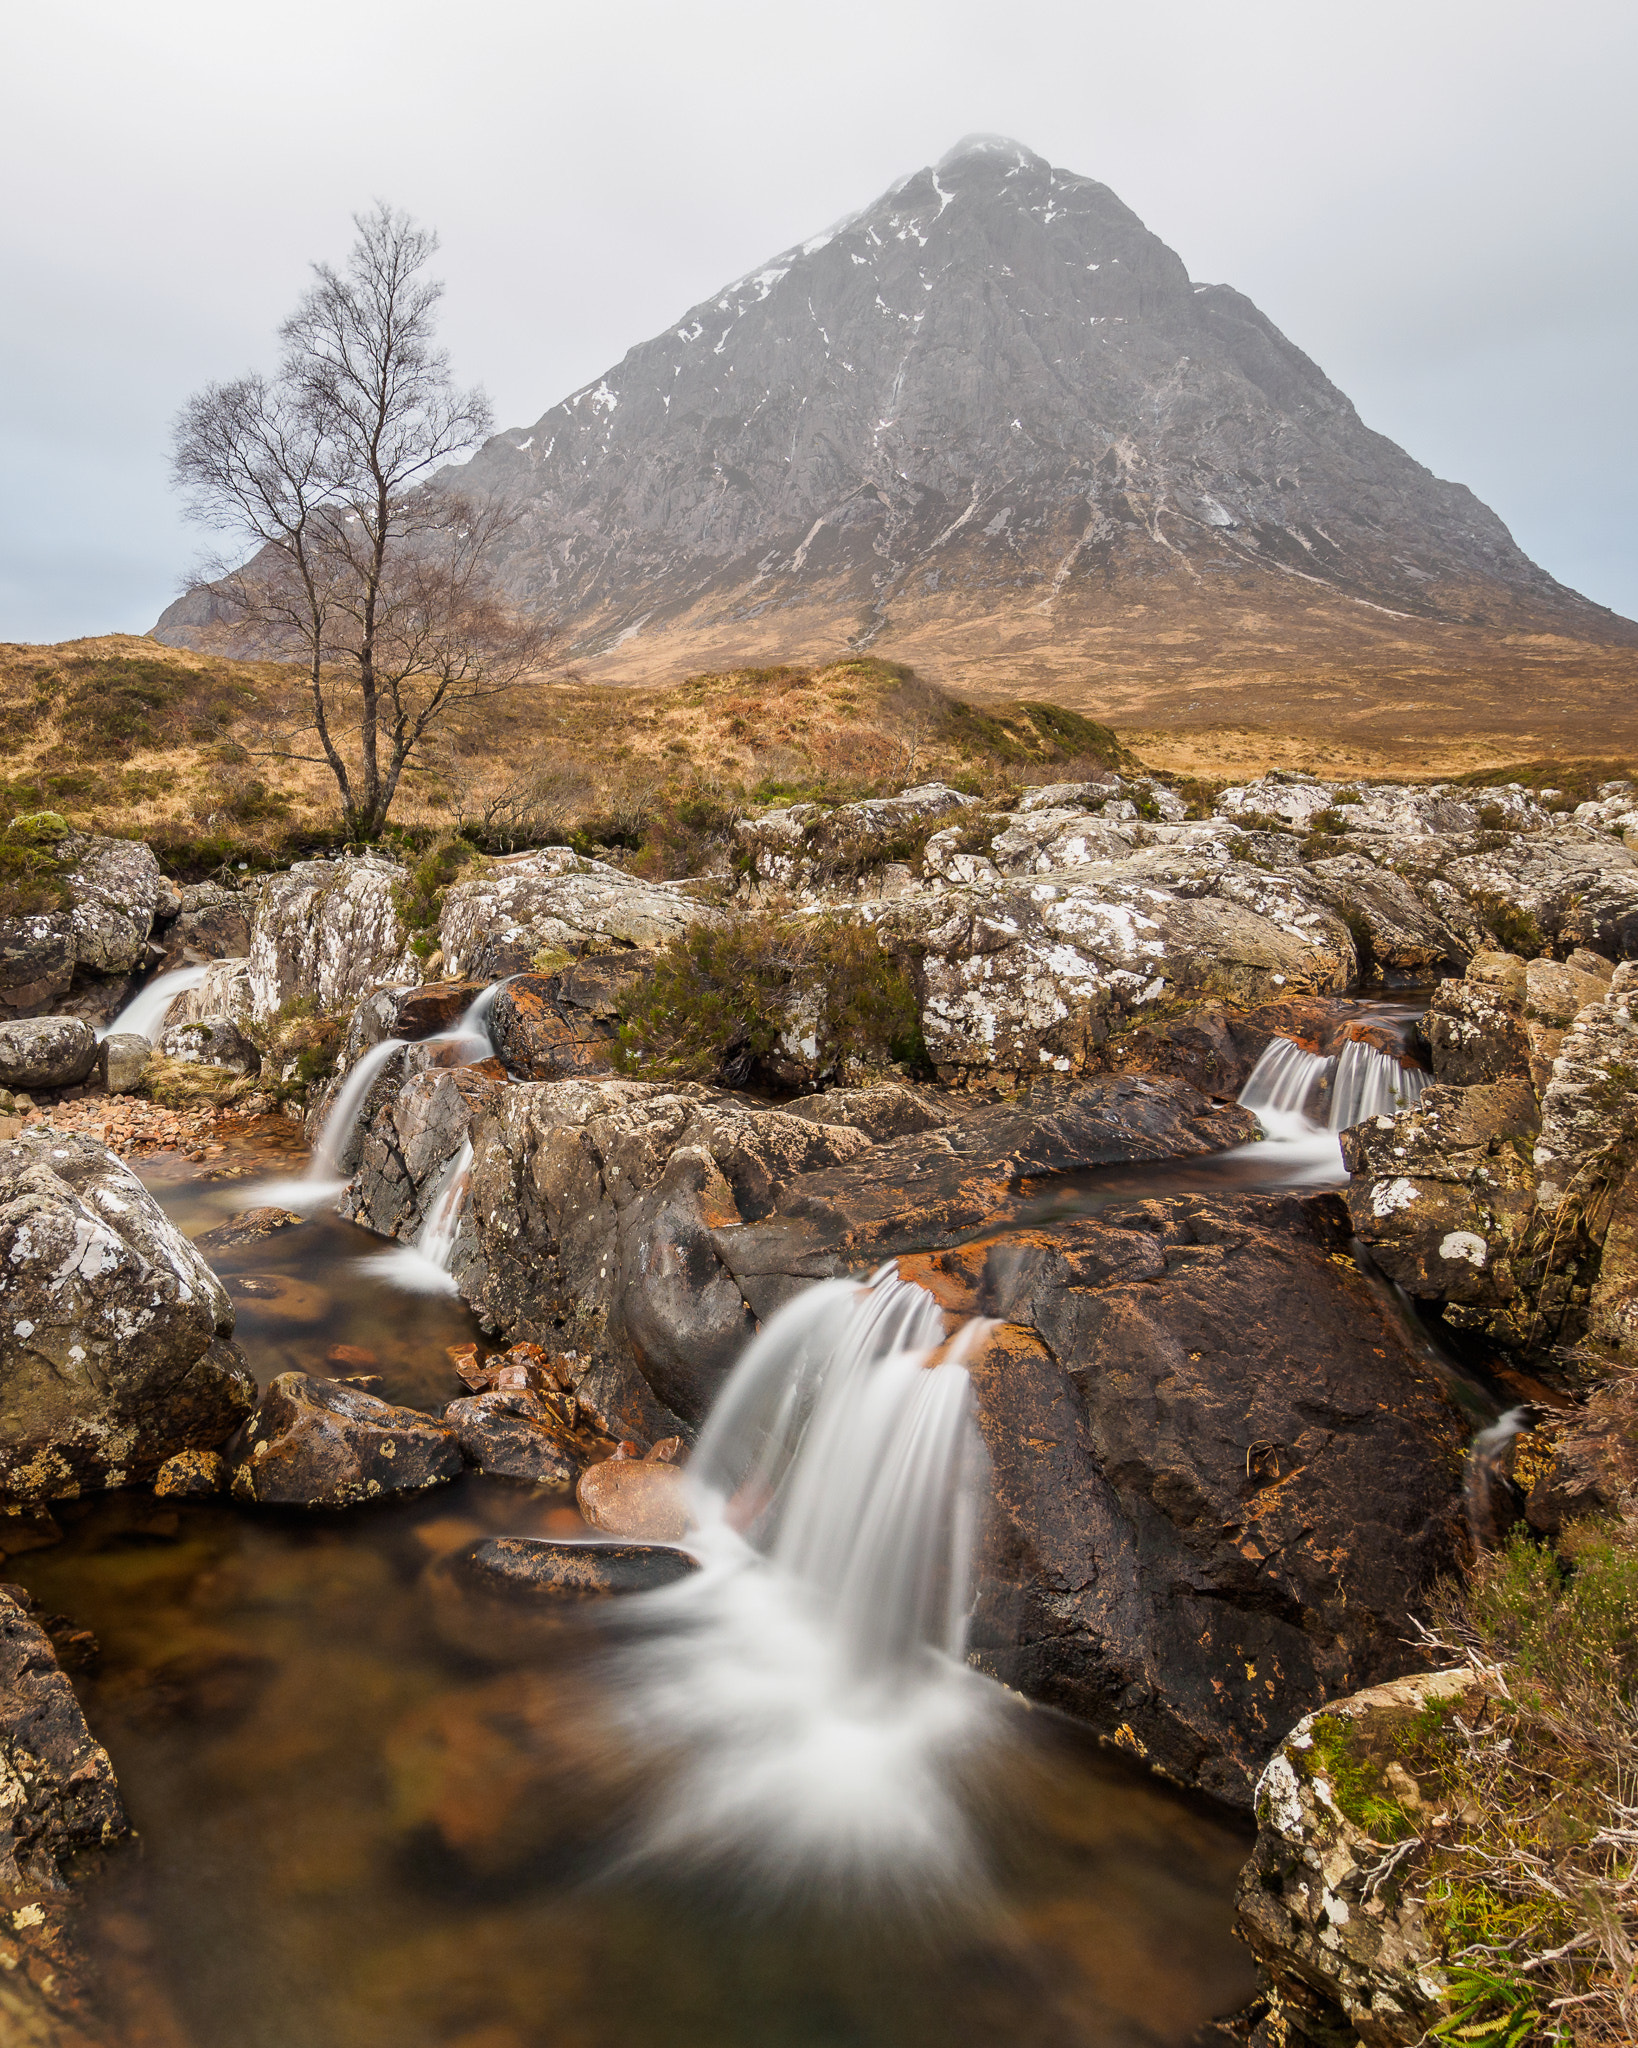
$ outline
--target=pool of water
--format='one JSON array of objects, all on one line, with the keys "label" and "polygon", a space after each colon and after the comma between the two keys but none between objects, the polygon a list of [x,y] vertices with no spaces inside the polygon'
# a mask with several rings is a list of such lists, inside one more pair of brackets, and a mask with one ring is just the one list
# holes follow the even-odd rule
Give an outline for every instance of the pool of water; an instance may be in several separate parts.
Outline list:
[{"label": "pool of water", "polygon": [[[1057,1717],[974,1675],[948,1671],[956,1732],[918,1754],[928,1799],[904,1784],[865,1852],[809,1858],[787,1844],[773,1800],[760,1820],[757,1770],[767,1757],[747,1751],[739,1783],[714,1786],[736,1817],[717,1854],[699,1836],[670,1842],[654,1821],[701,1781],[701,1757],[655,1701],[688,1661],[697,1617],[665,1598],[543,1624],[473,1609],[441,1573],[440,1560],[478,1534],[567,1534],[582,1528],[559,1494],[470,1473],[452,1486],[345,1516],[158,1501],[135,1490],[64,1505],[62,1543],[8,1561],[42,1608],[96,1635],[96,1661],[75,1676],[89,1719],[113,1757],[137,1838],[91,1888],[85,1927],[92,1949],[141,1990],[122,2037],[169,2048],[1166,2048],[1244,2003],[1253,1989],[1247,1953],[1231,1938],[1233,1880],[1250,1844],[1239,1822],[1138,1772]],[[477,1333],[460,1303],[398,1293],[370,1259],[379,1242],[332,1217],[219,1253],[216,1262],[240,1306],[239,1341],[264,1386],[278,1370],[358,1375],[387,1397],[434,1409],[461,1391],[445,1353]],[[144,1179],[192,1236],[257,1200],[254,1157],[208,1165],[161,1158],[141,1166]],[[881,1733],[879,1708],[859,1726],[826,1723],[830,1750],[803,1758],[805,1797],[822,1812]],[[749,1695],[762,1749],[781,1740],[750,1648],[709,1675],[730,1704]],[[734,1738],[703,1742],[712,1772],[730,1780],[738,1767]],[[941,1856],[928,1865],[922,1822],[938,1808]]]}]

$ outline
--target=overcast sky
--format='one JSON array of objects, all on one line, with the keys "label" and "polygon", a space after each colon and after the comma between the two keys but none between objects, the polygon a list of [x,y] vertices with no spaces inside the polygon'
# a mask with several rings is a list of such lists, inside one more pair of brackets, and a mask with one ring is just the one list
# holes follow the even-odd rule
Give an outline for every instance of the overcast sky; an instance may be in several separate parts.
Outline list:
[{"label": "overcast sky", "polygon": [[1601,602],[1638,615],[1638,262],[1638,11],[1629,0],[1380,0],[1352,7],[1280,0],[823,0],[626,0],[618,6],[556,0],[286,0],[275,10],[184,0],[49,0],[9,11],[0,64],[0,640],[149,628],[199,549],[166,484],[169,421],[192,388],[272,359],[275,326],[304,286],[308,261],[345,253],[353,211],[381,195],[440,231],[446,332],[459,374],[487,385],[501,425],[525,424],[722,284],[870,198],[974,129],[1009,133],[1058,164],[1106,182],[1181,256],[1193,277],[1243,289],[1353,397],[1366,421],[1487,500],[1548,570]]}]

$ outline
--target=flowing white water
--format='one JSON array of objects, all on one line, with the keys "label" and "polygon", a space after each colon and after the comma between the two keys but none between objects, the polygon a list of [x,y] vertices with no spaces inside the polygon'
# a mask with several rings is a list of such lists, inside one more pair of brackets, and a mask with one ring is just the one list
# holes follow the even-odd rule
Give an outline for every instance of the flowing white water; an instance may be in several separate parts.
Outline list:
[{"label": "flowing white water", "polygon": [[459,1227],[467,1200],[473,1152],[470,1140],[465,1140],[443,1170],[423,1213],[423,1224],[412,1244],[398,1246],[361,1262],[369,1271],[410,1293],[457,1295],[459,1290],[450,1269]]},{"label": "flowing white water", "polygon": [[654,1632],[624,1668],[626,1721],[635,1741],[674,1766],[647,1810],[635,1857],[721,1866],[773,1889],[815,1879],[841,1880],[860,1891],[951,1892],[982,1883],[960,1789],[962,1762],[996,1730],[998,1695],[962,1663],[984,1466],[963,1358],[989,1326],[970,1323],[948,1344],[937,1303],[887,1270],[867,1284],[838,1279],[811,1287],[769,1319],[734,1370],[706,1423],[689,1470],[702,1569],[692,1580],[640,1603]]},{"label": "flowing white water", "polygon": [[456,1040],[473,1040],[484,1048],[476,1057],[485,1057],[493,1048],[488,1022],[489,1014],[504,981],[497,980],[486,987],[461,1015],[448,1036]]},{"label": "flowing white water", "polygon": [[1374,1115],[1397,1115],[1417,1105],[1430,1078],[1371,1045],[1349,1040],[1334,1059],[1310,1053],[1288,1039],[1276,1036],[1268,1045],[1239,1094],[1240,1103],[1255,1114],[1266,1136],[1256,1152],[1265,1158],[1274,1147],[1287,1162],[1293,1186],[1346,1179],[1338,1138],[1341,1131]]},{"label": "flowing white water", "polygon": [[154,978],[137,993],[107,1026],[98,1029],[96,1036],[99,1041],[116,1033],[138,1034],[154,1042],[161,1035],[169,1010],[177,998],[202,983],[208,970],[208,962],[171,970]]}]

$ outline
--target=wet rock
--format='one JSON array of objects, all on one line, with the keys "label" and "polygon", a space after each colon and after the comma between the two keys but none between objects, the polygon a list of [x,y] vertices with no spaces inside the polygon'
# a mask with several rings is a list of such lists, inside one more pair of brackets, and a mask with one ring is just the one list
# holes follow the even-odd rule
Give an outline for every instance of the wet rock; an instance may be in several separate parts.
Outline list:
[{"label": "wet rock", "polygon": [[390,1004],[390,1026],[378,1035],[416,1040],[449,1031],[482,992],[486,984],[471,980],[444,980],[405,990],[385,992],[377,999]]},{"label": "wet rock", "polygon": [[219,1452],[193,1450],[180,1453],[163,1464],[154,1478],[154,1493],[159,1498],[204,1498],[223,1494],[229,1490],[231,1478],[228,1462]]},{"label": "wet rock", "polygon": [[301,1215],[278,1207],[262,1206],[245,1211],[201,1234],[193,1240],[196,1249],[213,1251],[258,1243],[277,1232],[299,1226],[305,1220]]},{"label": "wet rock", "polygon": [[[1446,2011],[1447,1972],[1441,1944],[1416,1898],[1400,1883],[1384,1884],[1386,1848],[1344,1815],[1329,1785],[1310,1714],[1282,1741],[1258,1784],[1258,1842],[1242,1876],[1236,1903],[1239,1932],[1258,1959],[1265,1989],[1282,2025],[1281,2039],[1317,2044],[1350,2038],[1369,2048],[1414,2048]],[[1405,1677],[1326,1707],[1325,1729],[1343,1731],[1366,1750],[1385,1748],[1433,1703],[1462,1697],[1476,1686],[1476,1673],[1460,1670]],[[1419,1795],[1401,1766],[1402,1787],[1385,1775],[1384,1790]]]},{"label": "wet rock", "polygon": [[99,1058],[103,1081],[107,1093],[114,1096],[134,1093],[140,1088],[144,1073],[153,1052],[151,1042],[140,1033],[119,1032],[111,1034],[102,1041]]},{"label": "wet rock", "polygon": [[576,1489],[577,1505],[590,1527],[610,1534],[655,1543],[679,1543],[693,1524],[685,1475],[670,1463],[617,1457],[587,1467],[581,1474]]},{"label": "wet rock", "polygon": [[423,1490],[455,1478],[464,1466],[455,1430],[418,1411],[399,1407],[345,1384],[293,1371],[273,1379],[257,1412],[246,1425],[232,1476],[232,1492],[243,1501],[318,1509],[341,1508],[392,1495]]},{"label": "wet rock", "polygon": [[578,961],[550,974],[521,974],[503,984],[490,1011],[490,1034],[497,1053],[512,1074],[528,1080],[552,1080],[607,1071],[615,1038],[621,996],[652,970],[651,955],[600,955]]},{"label": "wet rock", "polygon": [[580,1602],[636,1592],[652,1591],[687,1578],[698,1568],[693,1557],[657,1542],[614,1543],[515,1537],[489,1537],[476,1542],[446,1561],[449,1577],[490,1592],[556,1601]]},{"label": "wet rock", "polygon": [[84,1079],[97,1060],[97,1042],[91,1026],[78,1018],[62,1016],[27,1017],[0,1025],[0,1084],[11,1089],[54,1089],[70,1086]]},{"label": "wet rock", "polygon": [[544,955],[554,965],[583,954],[605,953],[613,947],[657,949],[698,921],[719,921],[720,914],[671,886],[650,883],[560,846],[492,866],[480,877],[457,883],[448,891],[440,924],[440,941],[448,971],[484,982],[532,970]]},{"label": "wet rock", "polygon": [[21,1892],[52,1894],[66,1889],[66,1863],[77,1852],[107,1845],[128,1832],[112,1764],[102,1746],[92,1738],[71,1686],[41,1625],[11,1595],[0,1591],[0,1894]]},{"label": "wet rock", "polygon": [[396,894],[406,879],[403,868],[370,855],[338,860],[301,862],[267,881],[258,897],[248,957],[247,977],[253,1018],[265,1022],[292,998],[310,997],[326,1014],[348,1013],[365,992],[388,983],[415,981],[417,968],[396,905]]},{"label": "wet rock", "polygon": [[[340,1204],[341,1213],[385,1235],[412,1240],[420,1229],[445,1175],[491,1099],[506,1094],[505,1081],[473,1067],[429,1067],[405,1079],[403,1065],[389,1065],[380,1088],[385,1097],[358,1145],[356,1174]],[[452,1268],[459,1283],[472,1255],[472,1234],[481,1224],[484,1212],[467,1202]]]},{"label": "wet rock", "polygon": [[482,1472],[567,1491],[573,1486],[579,1461],[560,1438],[560,1418],[541,1396],[525,1388],[498,1388],[449,1403],[443,1419],[453,1429],[465,1460]]},{"label": "wet rock", "polygon": [[155,1049],[161,1057],[185,1063],[210,1065],[239,1075],[254,1076],[261,1072],[262,1054],[229,1017],[169,1025],[160,1037]]},{"label": "wet rock", "polygon": [[177,1451],[220,1445],[248,1412],[256,1392],[232,1338],[235,1312],[218,1279],[131,1172],[100,1143],[75,1135],[28,1134],[0,1145],[0,1325],[6,1332],[6,1371],[0,1378],[0,1501],[39,1501],[144,1480]]}]

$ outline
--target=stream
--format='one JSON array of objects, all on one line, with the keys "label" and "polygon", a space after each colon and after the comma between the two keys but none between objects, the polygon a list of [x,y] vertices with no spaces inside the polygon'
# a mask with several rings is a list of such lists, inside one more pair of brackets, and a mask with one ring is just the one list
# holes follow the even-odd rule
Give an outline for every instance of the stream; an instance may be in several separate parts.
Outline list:
[{"label": "stream", "polygon": [[[884,1275],[870,1289],[830,1282],[770,1321],[706,1427],[695,1464],[722,1504],[698,1544],[706,1569],[670,1592],[518,1622],[452,1595],[438,1562],[482,1534],[591,1536],[566,1495],[472,1472],[429,1494],[333,1516],[109,1493],[58,1507],[63,1542],[6,1560],[40,1607],[94,1633],[99,1652],[73,1674],[92,1727],[112,1756],[135,1833],[88,1891],[86,1937],[127,2008],[125,2039],[177,2048],[1178,2048],[1253,1993],[1251,1959],[1231,1936],[1233,1888],[1251,1830],[1210,1803],[1174,1791],[1054,1712],[1030,1706],[961,1662],[972,1435],[957,1344],[941,1354],[930,1299]],[[325,1212],[298,1228],[213,1254],[239,1312],[237,1336],[259,1385],[288,1369],[353,1378],[382,1397],[435,1411],[463,1391],[447,1353],[480,1333],[457,1298],[407,1287],[376,1237]],[[1336,1135],[1302,1116],[1233,1154],[1085,1174],[1022,1190],[1028,1219],[1143,1194],[1337,1185]],[[189,1237],[254,1203],[303,1159],[269,1118],[235,1155],[200,1166],[166,1154],[136,1162],[145,1183]],[[778,1495],[782,1519],[759,1555],[741,1532]]]}]

